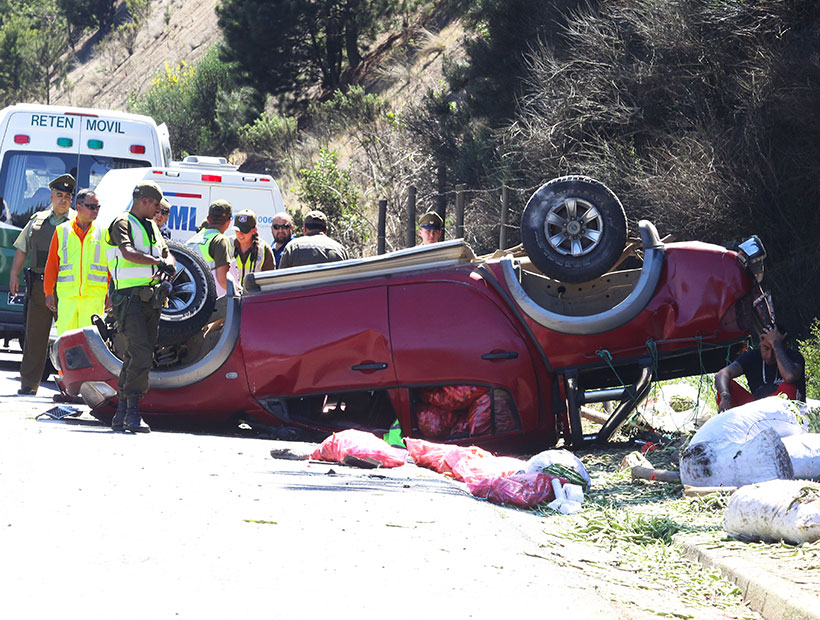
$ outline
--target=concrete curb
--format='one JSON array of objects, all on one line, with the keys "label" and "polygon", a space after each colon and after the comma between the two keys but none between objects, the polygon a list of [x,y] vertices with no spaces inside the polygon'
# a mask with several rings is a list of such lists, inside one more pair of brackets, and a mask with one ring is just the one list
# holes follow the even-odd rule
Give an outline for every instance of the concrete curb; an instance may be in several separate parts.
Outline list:
[{"label": "concrete curb", "polygon": [[820,620],[820,593],[816,596],[811,596],[770,571],[764,570],[750,563],[748,558],[730,557],[716,549],[710,548],[711,541],[707,544],[695,537],[684,535],[676,535],[673,542],[681,548],[685,555],[696,560],[705,567],[718,569],[725,578],[733,582],[741,589],[742,595],[753,610],[761,614],[765,620]]}]

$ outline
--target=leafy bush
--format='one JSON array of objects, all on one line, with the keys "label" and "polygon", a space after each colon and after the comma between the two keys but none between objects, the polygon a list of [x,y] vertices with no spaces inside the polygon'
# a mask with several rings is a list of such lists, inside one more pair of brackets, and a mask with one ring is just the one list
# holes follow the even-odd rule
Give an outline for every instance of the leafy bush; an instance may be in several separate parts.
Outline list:
[{"label": "leafy bush", "polygon": [[338,164],[338,152],[321,149],[319,158],[312,169],[300,169],[300,185],[298,189],[299,198],[306,208],[320,210],[327,215],[330,229],[329,234],[355,253],[360,255],[362,247],[368,238],[367,226],[359,210],[359,196],[352,182],[349,169],[339,169]]},{"label": "leafy bush", "polygon": [[806,398],[820,399],[820,321],[815,318],[812,322],[809,329],[809,336],[804,340],[798,340],[798,347],[805,360]]},{"label": "leafy bush", "polygon": [[239,129],[238,138],[240,147],[246,150],[261,153],[275,157],[281,155],[295,144],[297,133],[297,120],[292,117],[282,117],[264,112],[251,123],[243,126]]},{"label": "leafy bush", "polygon": [[240,129],[259,113],[260,103],[257,92],[249,87],[239,88],[237,82],[237,71],[235,66],[222,60],[218,47],[213,47],[195,68],[184,61],[172,68],[166,61],[164,70],[157,75],[150,90],[142,97],[129,101],[132,111],[152,116],[158,122],[164,122],[168,125],[175,157],[179,158],[185,154],[223,155],[237,146]]}]

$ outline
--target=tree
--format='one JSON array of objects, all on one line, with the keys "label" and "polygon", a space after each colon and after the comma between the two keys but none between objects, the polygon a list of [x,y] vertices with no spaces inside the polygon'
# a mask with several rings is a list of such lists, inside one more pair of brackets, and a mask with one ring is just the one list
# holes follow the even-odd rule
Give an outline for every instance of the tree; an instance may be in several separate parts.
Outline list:
[{"label": "tree", "polygon": [[31,51],[33,63],[33,71],[38,77],[40,83],[39,94],[46,104],[50,103],[50,96],[52,85],[56,86],[66,78],[68,60],[65,56],[68,43],[68,33],[63,20],[53,20],[43,17],[40,28],[34,31],[35,35],[31,40]]},{"label": "tree", "polygon": [[527,58],[532,49],[540,42],[560,47],[568,17],[580,8],[597,5],[599,0],[553,0],[549,2],[534,2],[530,0],[480,0],[472,3],[468,11],[468,18],[477,33],[467,44],[468,63],[465,71],[450,75],[454,91],[464,87],[471,115],[487,119],[494,128],[512,119],[516,108],[516,98],[520,93],[526,71]]},{"label": "tree", "polygon": [[57,0],[57,5],[68,21],[70,28],[76,32],[81,32],[87,28],[96,27],[107,31],[113,24],[117,4],[117,0]]},{"label": "tree", "polygon": [[[256,87],[274,95],[288,94],[307,83],[319,80],[324,88],[332,89],[341,84],[343,71],[358,67],[362,57],[360,49],[362,38],[373,34],[381,20],[392,14],[395,3],[388,0],[226,0],[216,8],[225,43],[225,59],[236,62]],[[264,50],[264,62],[260,62],[260,50]]]},{"label": "tree", "polygon": [[29,98],[49,102],[51,88],[65,78],[68,59],[67,32],[66,20],[53,0],[19,0],[5,3],[11,14],[0,22],[0,92],[5,103]]}]

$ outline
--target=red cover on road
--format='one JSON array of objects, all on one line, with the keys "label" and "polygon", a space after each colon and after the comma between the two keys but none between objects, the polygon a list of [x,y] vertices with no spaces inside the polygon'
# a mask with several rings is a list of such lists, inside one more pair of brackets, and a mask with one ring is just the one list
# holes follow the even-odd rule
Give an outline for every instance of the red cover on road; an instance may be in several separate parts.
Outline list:
[{"label": "red cover on road", "polygon": [[[557,477],[546,473],[525,473],[502,477],[487,477],[467,484],[468,488],[473,495],[480,498],[486,499],[492,503],[509,505],[521,508],[531,508],[539,504],[551,501],[555,499],[552,480]],[[568,482],[564,478],[559,478],[564,485]]]},{"label": "red cover on road", "polygon": [[406,450],[392,446],[374,434],[354,429],[349,429],[331,435],[322,442],[311,455],[311,459],[343,463],[346,456],[350,455],[363,459],[376,459],[382,467],[397,467],[402,465],[406,462],[407,454]]}]

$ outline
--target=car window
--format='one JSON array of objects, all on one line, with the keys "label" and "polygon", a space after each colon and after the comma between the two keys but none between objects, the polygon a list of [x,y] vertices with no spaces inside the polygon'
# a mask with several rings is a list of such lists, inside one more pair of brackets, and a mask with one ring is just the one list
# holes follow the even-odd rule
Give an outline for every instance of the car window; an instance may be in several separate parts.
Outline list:
[{"label": "car window", "polygon": [[476,437],[512,431],[520,428],[519,419],[512,396],[503,389],[461,384],[416,388],[413,394],[414,426],[423,438],[434,440],[461,439],[467,437]]}]

